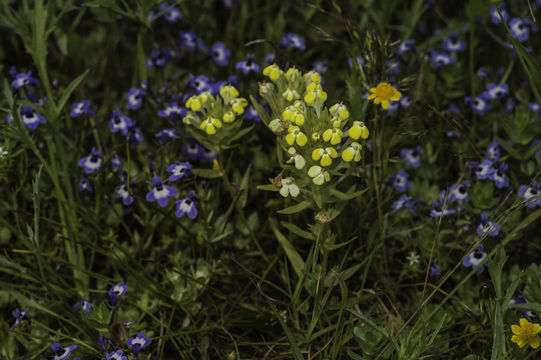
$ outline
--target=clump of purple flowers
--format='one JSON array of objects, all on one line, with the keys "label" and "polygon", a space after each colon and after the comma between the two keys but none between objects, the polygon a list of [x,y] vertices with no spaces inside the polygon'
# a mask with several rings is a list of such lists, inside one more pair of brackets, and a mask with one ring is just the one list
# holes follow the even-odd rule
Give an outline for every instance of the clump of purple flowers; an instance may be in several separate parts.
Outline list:
[{"label": "clump of purple flowers", "polygon": [[128,338],[127,342],[127,346],[132,349],[132,352],[135,358],[137,358],[139,353],[141,349],[149,345],[150,345],[151,341],[153,341],[149,338],[146,338],[144,332],[140,332],[134,337]]}]

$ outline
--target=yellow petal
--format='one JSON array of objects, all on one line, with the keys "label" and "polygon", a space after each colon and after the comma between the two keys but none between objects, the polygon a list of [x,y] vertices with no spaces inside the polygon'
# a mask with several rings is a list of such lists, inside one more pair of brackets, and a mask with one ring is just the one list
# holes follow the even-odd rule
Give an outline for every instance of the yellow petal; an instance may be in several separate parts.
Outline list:
[{"label": "yellow petal", "polygon": [[518,335],[522,334],[521,333],[520,328],[518,325],[511,325],[511,329],[513,334]]},{"label": "yellow petal", "polygon": [[371,94],[370,96],[369,94],[368,100],[374,99],[376,96],[375,94]]},{"label": "yellow petal", "polygon": [[382,106],[383,109],[387,109],[389,106],[389,102],[388,100],[384,100],[381,102]]},{"label": "yellow petal", "polygon": [[539,339],[536,337],[530,339],[529,344],[533,349],[534,347],[534,349],[539,347],[540,343]]},{"label": "yellow petal", "polygon": [[523,347],[526,343],[525,342],[522,338],[522,337],[515,335],[513,335],[511,339],[512,342],[516,343],[519,347]]}]

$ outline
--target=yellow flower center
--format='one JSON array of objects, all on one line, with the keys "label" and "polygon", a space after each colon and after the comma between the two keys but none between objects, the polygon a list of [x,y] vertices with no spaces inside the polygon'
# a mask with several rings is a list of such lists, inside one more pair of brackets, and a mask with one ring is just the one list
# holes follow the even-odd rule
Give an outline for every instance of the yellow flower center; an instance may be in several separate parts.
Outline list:
[{"label": "yellow flower center", "polygon": [[382,83],[378,84],[375,90],[375,95],[382,100],[390,100],[393,95],[393,88],[390,84],[386,83]]}]

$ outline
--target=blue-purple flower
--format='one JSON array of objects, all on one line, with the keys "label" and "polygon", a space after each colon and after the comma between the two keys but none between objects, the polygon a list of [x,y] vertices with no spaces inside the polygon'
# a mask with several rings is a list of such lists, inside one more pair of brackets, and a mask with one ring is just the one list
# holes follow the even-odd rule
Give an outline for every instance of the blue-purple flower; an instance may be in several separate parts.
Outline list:
[{"label": "blue-purple flower", "polygon": [[[159,5],[158,12],[161,13],[165,11],[160,17],[161,18],[165,19],[166,21],[170,23],[174,23],[181,19],[182,19],[182,15],[178,7],[176,6],[172,6],[166,1]],[[156,16],[153,10],[149,15],[149,18],[152,19]]]},{"label": "blue-purple flower", "polygon": [[489,144],[489,145],[486,152],[486,158],[492,161],[498,161],[501,154],[501,147],[498,141],[494,141]]},{"label": "blue-purple flower", "polygon": [[131,193],[131,189],[133,185],[130,181],[130,191],[128,191],[126,184],[122,184],[116,187],[115,190],[115,194],[122,199],[124,205],[127,206],[131,205],[133,203],[134,199]]},{"label": "blue-purple flower", "polygon": [[191,176],[191,172],[192,166],[189,162],[180,162],[178,161],[168,166],[167,171],[171,173],[171,174],[168,180],[171,181],[175,181],[182,178],[183,177],[189,177]]},{"label": "blue-purple flower", "polygon": [[321,75],[325,74],[328,70],[328,64],[329,60],[328,59],[324,59],[320,61],[314,61],[312,64],[314,72],[315,71]]},{"label": "blue-purple flower", "polygon": [[399,172],[392,176],[389,181],[392,185],[397,191],[402,192],[406,191],[411,185],[409,181],[408,180],[409,175],[404,171],[399,171]]},{"label": "blue-purple flower", "polygon": [[393,210],[392,211],[393,213],[396,212],[402,208],[402,207],[407,206],[408,203],[411,202],[412,198],[411,196],[407,196],[406,194],[402,194],[399,199],[393,202],[392,207]]},{"label": "blue-purple flower", "polygon": [[202,92],[211,90],[211,82],[207,76],[203,75],[194,76],[190,73],[190,78],[187,85],[192,88],[196,90],[196,94],[200,94]]},{"label": "blue-purple flower", "polygon": [[89,100],[83,100],[72,105],[70,115],[73,117],[77,117],[86,114],[90,116],[95,116],[95,114],[91,108],[90,105],[91,104]]},{"label": "blue-purple flower", "polygon": [[414,50],[415,40],[411,39],[410,39],[402,41],[399,45],[397,53],[399,57],[400,56],[401,56],[407,52],[413,52]]},{"label": "blue-purple flower", "polygon": [[405,148],[401,150],[401,155],[404,160],[405,164],[412,167],[417,168],[420,166],[420,157],[422,153],[422,146],[418,146],[414,149]]},{"label": "blue-purple flower", "polygon": [[512,36],[519,41],[522,42],[526,41],[529,37],[530,25],[529,19],[512,18],[509,23],[509,29]]},{"label": "blue-purple flower", "polygon": [[195,202],[196,198],[195,192],[192,190],[190,190],[187,197],[183,199],[176,201],[176,207],[175,216],[180,218],[186,215],[193,220],[197,215],[197,210]]},{"label": "blue-purple flower", "polygon": [[501,225],[497,223],[488,220],[488,217],[485,212],[481,213],[481,219],[477,227],[477,234],[482,237],[486,235],[495,236],[499,235],[498,234],[501,229]]},{"label": "blue-purple flower", "polygon": [[223,42],[215,42],[212,46],[209,51],[209,54],[215,63],[219,66],[225,66],[228,64],[228,60],[231,55],[231,51],[227,48]]},{"label": "blue-purple flower", "polygon": [[136,359],[141,349],[149,345],[150,345],[151,341],[153,341],[149,338],[146,338],[144,332],[140,332],[134,337],[128,338],[127,342],[127,346],[132,349],[132,353]]},{"label": "blue-purple flower", "polygon": [[541,186],[538,182],[533,182],[530,186],[526,185],[522,185],[519,187],[518,194],[522,199],[526,201],[527,207],[535,207],[541,205]]},{"label": "blue-purple flower", "polygon": [[77,348],[77,346],[75,345],[71,345],[65,348],[61,347],[58,343],[55,342],[51,347],[55,354],[53,360],[63,360],[67,359],[71,356],[71,352]]},{"label": "blue-purple flower", "polygon": [[493,164],[491,160],[485,159],[482,163],[478,164],[475,162],[470,162],[469,167],[473,169],[475,174],[478,179],[485,179],[490,178],[491,173],[494,171]]},{"label": "blue-purple flower", "polygon": [[123,355],[123,351],[121,350],[116,350],[106,355],[106,358],[105,358],[101,360],[128,360],[127,356]]},{"label": "blue-purple flower", "polygon": [[493,168],[493,170],[489,176],[489,177],[495,184],[498,188],[508,187],[509,185],[509,179],[505,173],[503,172],[507,170],[507,163],[503,162],[497,167]]},{"label": "blue-purple flower", "polygon": [[490,12],[491,19],[492,23],[496,24],[497,25],[502,23],[500,16],[498,12],[498,7],[500,11],[505,22],[507,22],[509,18],[509,14],[507,10],[507,6],[504,4],[500,5],[491,7]]},{"label": "blue-purple flower", "polygon": [[347,62],[350,69],[353,69],[353,65],[354,65],[353,61],[355,61],[355,65],[358,66],[359,66],[364,69],[365,63],[365,61],[363,57],[361,56],[357,56],[352,59],[353,58],[348,58]]},{"label": "blue-purple flower", "polygon": [[400,71],[400,62],[398,58],[394,58],[385,61],[384,64],[387,70],[387,74],[392,75],[398,75]]},{"label": "blue-purple flower", "polygon": [[282,48],[288,48],[304,50],[306,49],[305,44],[305,39],[301,36],[297,34],[293,33],[286,33],[280,41],[279,43],[279,47]]},{"label": "blue-purple flower", "polygon": [[436,68],[436,70],[440,70],[443,66],[446,66],[456,62],[456,57],[450,55],[444,52],[442,52],[432,51],[431,56],[431,61],[435,64]]},{"label": "blue-purple flower", "polygon": [[437,259],[432,259],[430,266],[430,276],[438,276],[440,275],[440,271],[441,269],[439,265],[437,265],[436,260]]},{"label": "blue-purple flower", "polygon": [[41,115],[35,112],[31,106],[23,106],[20,113],[23,124],[29,129],[32,130],[36,129],[40,123],[45,123],[46,119]]},{"label": "blue-purple flower", "polygon": [[161,142],[162,146],[166,143],[168,139],[180,139],[180,136],[176,135],[175,130],[176,129],[165,129],[155,134],[156,137],[160,139],[160,144]]},{"label": "blue-purple flower", "polygon": [[127,292],[128,288],[129,287],[122,282],[121,282],[111,287],[108,291],[108,293],[110,297],[112,307],[115,307],[117,301],[119,297]]},{"label": "blue-purple flower", "polygon": [[251,72],[258,72],[260,68],[258,64],[254,61],[254,55],[252,54],[246,54],[246,59],[237,63],[235,67],[245,75]]},{"label": "blue-purple flower", "polygon": [[178,105],[179,104],[175,101],[168,104],[165,109],[161,110],[159,110],[158,115],[161,117],[167,117],[173,120],[173,121],[177,121],[184,117],[187,113],[187,109]]},{"label": "blue-purple flower", "polygon": [[83,310],[84,312],[88,312],[90,311],[92,306],[90,302],[83,298],[82,300],[78,302],[73,305],[73,309],[76,311]]},{"label": "blue-purple flower", "polygon": [[494,84],[496,83],[490,83],[487,85],[487,89],[485,93],[485,97],[490,100],[499,99],[497,100],[503,101],[509,90],[508,85],[504,83]]},{"label": "blue-purple flower", "polygon": [[462,263],[464,267],[470,267],[474,268],[474,269],[478,267],[477,274],[481,274],[484,270],[484,268],[487,266],[486,261],[483,265],[479,266],[480,263],[486,258],[487,254],[488,253],[484,252],[483,244],[481,244],[477,246],[477,248],[471,253],[470,253]]},{"label": "blue-purple flower", "polygon": [[183,153],[186,155],[193,161],[200,159],[203,155],[203,153],[205,150],[195,139],[191,138],[190,137],[188,144],[184,145],[182,148]]},{"label": "blue-purple flower", "polygon": [[[510,300],[509,305],[519,304],[523,304],[527,303],[527,300],[525,296],[521,294],[519,294],[514,298]],[[534,318],[537,316],[536,313],[532,312],[533,311],[523,309],[523,310],[520,311],[524,314],[525,317],[530,318]],[[510,309],[513,309],[511,306]]]},{"label": "blue-purple flower", "polygon": [[485,99],[484,95],[480,95],[473,98],[471,97],[466,97],[465,100],[468,105],[479,115],[484,115],[484,113],[492,108],[489,102]]},{"label": "blue-purple flower", "polygon": [[135,123],[131,119],[131,118],[126,115],[121,114],[120,110],[114,110],[111,117],[109,124],[111,132],[114,133],[120,131],[122,135],[127,136],[130,127],[132,127]]},{"label": "blue-purple flower", "polygon": [[161,207],[166,207],[168,203],[168,198],[176,196],[177,190],[173,187],[168,185],[164,185],[161,180],[158,176],[154,176],[153,181],[154,186],[146,195],[146,200],[150,202],[157,201]]},{"label": "blue-purple flower", "polygon": [[111,161],[111,166],[113,170],[121,170],[122,168],[122,161],[121,157],[117,154],[116,154],[112,156]]},{"label": "blue-purple flower", "polygon": [[398,102],[401,108],[406,109],[410,107],[412,103],[412,98],[409,96],[402,96]]},{"label": "blue-purple flower", "polygon": [[192,52],[199,48],[199,50],[203,50],[204,46],[200,39],[198,39],[198,38],[193,31],[188,32],[180,31],[179,35],[179,39],[177,43],[178,46],[186,49],[190,52]]},{"label": "blue-purple flower", "polygon": [[30,308],[27,308],[23,311],[21,312],[18,308],[12,311],[12,315],[15,317],[15,321],[12,325],[11,328],[12,330],[19,325],[27,313],[29,309]]},{"label": "blue-purple flower", "polygon": [[140,108],[142,104],[145,94],[144,90],[139,88],[131,88],[125,95],[126,98],[128,103],[127,104],[127,108],[132,110],[136,110]]},{"label": "blue-purple flower", "polygon": [[161,48],[163,49],[152,51],[151,54],[151,59],[147,62],[147,66],[150,66],[163,67],[172,56],[171,51],[165,48]]},{"label": "blue-purple flower", "polygon": [[90,193],[94,192],[90,182],[89,181],[85,176],[81,175],[80,175],[78,184],[78,188],[80,192],[86,191]]},{"label": "blue-purple flower", "polygon": [[449,202],[458,202],[460,206],[461,205],[462,205],[463,200],[464,201],[468,202],[469,200],[468,196],[467,189],[470,185],[468,181],[463,184],[453,184],[449,190],[449,194],[448,198]]},{"label": "blue-purple flower", "polygon": [[130,143],[136,146],[143,141],[143,135],[141,131],[133,121],[133,125],[128,128],[127,139]]},{"label": "blue-purple flower", "polygon": [[78,161],[78,165],[79,167],[83,167],[86,173],[90,174],[99,169],[102,163],[102,158],[100,157],[101,153],[101,149],[96,149],[94,146],[91,151],[91,155],[84,157]]},{"label": "blue-purple flower", "polygon": [[452,52],[460,52],[465,50],[466,48],[466,44],[458,38],[458,34],[454,33],[448,37],[444,39],[443,44],[443,48],[445,51]]},{"label": "blue-purple flower", "polygon": [[38,84],[36,80],[31,76],[31,71],[30,71],[26,73],[16,73],[16,72],[13,67],[11,73],[11,74],[14,78],[14,79],[11,84],[13,87],[17,89],[28,85],[31,86],[37,86]]}]

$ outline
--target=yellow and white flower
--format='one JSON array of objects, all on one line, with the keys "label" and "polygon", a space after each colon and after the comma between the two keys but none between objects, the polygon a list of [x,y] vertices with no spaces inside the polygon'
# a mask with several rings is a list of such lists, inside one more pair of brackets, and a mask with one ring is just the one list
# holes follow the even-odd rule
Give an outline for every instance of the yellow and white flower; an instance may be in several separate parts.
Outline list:
[{"label": "yellow and white flower", "polygon": [[232,107],[233,112],[238,115],[242,115],[244,113],[244,109],[248,106],[248,101],[244,98],[234,98],[236,99],[232,99],[230,103]]},{"label": "yellow and white flower", "polygon": [[298,126],[290,126],[288,129],[288,134],[287,134],[285,139],[288,145],[292,145],[297,142],[297,145],[301,147],[305,145],[306,145],[308,139],[307,139],[306,135],[302,132]]},{"label": "yellow and white flower", "polygon": [[364,122],[360,121],[354,121],[352,126],[349,130],[349,136],[355,140],[357,140],[360,138],[367,139],[369,135],[369,131]]},{"label": "yellow and white flower", "polygon": [[290,195],[293,197],[297,197],[300,193],[300,191],[299,187],[295,184],[295,179],[292,177],[288,177],[281,180],[281,187],[279,193],[284,197],[286,197]]},{"label": "yellow and white flower", "polygon": [[294,147],[290,147],[288,150],[288,154],[291,155],[290,159],[286,162],[290,163],[294,163],[296,168],[299,170],[303,169],[305,165],[305,160],[303,156],[297,153],[296,149]]},{"label": "yellow and white flower", "polygon": [[320,162],[321,166],[326,167],[331,165],[332,163],[332,159],[337,158],[338,155],[336,150],[332,147],[328,147],[324,149],[322,148],[317,148],[313,150],[312,155],[312,160],[317,161],[321,160]]},{"label": "yellow and white flower", "polygon": [[334,105],[330,107],[329,111],[333,117],[338,117],[341,121],[346,120],[348,119],[350,115],[348,110],[346,106],[340,103],[341,104],[334,104]]},{"label": "yellow and white flower", "polygon": [[286,99],[286,100],[290,102],[295,100],[299,99],[300,96],[296,90],[289,88],[283,92],[282,97]]},{"label": "yellow and white flower", "polygon": [[210,116],[200,124],[200,129],[204,131],[209,135],[212,135],[216,133],[216,128],[221,128],[222,126],[222,122],[218,119]]},{"label": "yellow and white flower", "polygon": [[317,185],[321,185],[325,183],[326,182],[330,181],[330,175],[326,170],[321,167],[316,165],[317,166],[312,166],[308,171],[308,175],[311,177],[313,182]]},{"label": "yellow and white flower", "polygon": [[275,82],[279,79],[282,72],[282,71],[275,63],[264,68],[263,73],[263,75],[268,76],[271,80],[271,81]]},{"label": "yellow and white flower", "polygon": [[303,113],[293,106],[289,106],[284,109],[284,110],[282,114],[284,121],[288,121],[297,124],[295,125],[301,126],[304,124],[305,120]]},{"label": "yellow and white flower", "polygon": [[347,162],[355,161],[356,162],[360,161],[361,157],[361,151],[362,147],[359,143],[355,142],[352,142],[349,147],[346,148],[342,153],[342,159]]},{"label": "yellow and white flower", "polygon": [[222,118],[225,123],[232,123],[235,119],[235,115],[233,111],[226,111],[228,112],[224,113],[223,118]]},{"label": "yellow and white flower", "polygon": [[232,101],[231,100],[236,98],[240,95],[239,94],[238,90],[233,86],[229,85],[224,85],[220,90],[220,95],[224,100],[224,104],[228,104]]},{"label": "yellow and white flower", "polygon": [[310,106],[321,107],[327,98],[327,93],[323,89],[320,84],[313,82],[308,84],[304,98],[305,103]]},{"label": "yellow and white flower", "polygon": [[327,129],[323,134],[323,140],[327,142],[330,141],[332,145],[336,145],[340,143],[343,133],[339,128],[334,128],[332,129]]}]

